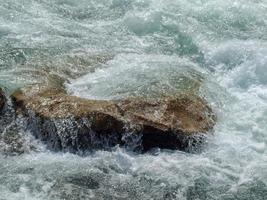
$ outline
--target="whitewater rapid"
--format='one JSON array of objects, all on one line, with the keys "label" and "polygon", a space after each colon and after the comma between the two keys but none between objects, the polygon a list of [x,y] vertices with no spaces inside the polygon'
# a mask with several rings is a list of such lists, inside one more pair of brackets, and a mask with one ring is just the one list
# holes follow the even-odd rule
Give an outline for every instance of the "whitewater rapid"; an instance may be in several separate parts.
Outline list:
[{"label": "whitewater rapid", "polygon": [[[263,0],[105,0],[81,0],[77,1],[65,0],[8,0],[0,0],[0,85],[10,92],[21,86],[46,80],[55,82],[54,77],[64,81],[68,92],[85,98],[104,99],[115,99],[130,96],[148,95],[157,96],[165,92],[169,93],[187,90],[195,90],[207,100],[218,116],[218,121],[213,134],[209,136],[207,146],[201,153],[195,154],[157,149],[145,154],[137,154],[118,147],[111,151],[97,151],[86,157],[81,157],[67,153],[56,153],[50,152],[27,132],[17,133],[25,137],[25,153],[17,156],[5,156],[5,143],[0,139],[0,200],[26,199],[28,200],[45,199],[172,199],[187,200],[192,199],[263,200],[267,198],[267,20],[267,2]],[[35,148],[28,148],[31,143]]]}]

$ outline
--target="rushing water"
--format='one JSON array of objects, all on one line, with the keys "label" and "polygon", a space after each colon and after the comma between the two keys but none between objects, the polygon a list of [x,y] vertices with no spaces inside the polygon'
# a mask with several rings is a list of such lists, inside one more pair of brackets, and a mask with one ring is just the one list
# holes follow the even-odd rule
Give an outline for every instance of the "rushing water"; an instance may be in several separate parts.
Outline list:
[{"label": "rushing water", "polygon": [[[118,147],[111,151],[98,151],[87,157],[82,157],[66,153],[51,153],[28,133],[20,132],[23,141],[20,147],[26,151],[23,155],[7,156],[5,152],[11,147],[0,138],[0,200],[27,199],[150,199],[193,199],[262,200],[267,198],[267,16],[267,0],[75,0],[0,0],[0,84],[10,92],[23,85],[46,81],[53,84],[60,84],[64,82],[69,92],[82,97],[101,99],[120,98],[133,95],[148,95],[157,96],[166,93],[195,89],[208,100],[219,117],[215,130],[203,152],[198,154],[189,154],[178,151],[156,150],[150,153],[138,155]],[[3,130],[1,138],[7,131]]]}]

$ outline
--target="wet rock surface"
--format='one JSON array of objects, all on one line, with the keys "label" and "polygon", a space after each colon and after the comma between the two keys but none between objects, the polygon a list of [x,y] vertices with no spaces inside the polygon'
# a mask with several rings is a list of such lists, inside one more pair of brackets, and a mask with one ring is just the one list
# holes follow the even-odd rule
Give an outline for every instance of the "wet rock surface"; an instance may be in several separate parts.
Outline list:
[{"label": "wet rock surface", "polygon": [[6,128],[8,126],[14,121],[15,117],[15,113],[11,106],[8,106],[7,99],[2,89],[0,87],[0,133],[2,133]]},{"label": "wet rock surface", "polygon": [[0,113],[2,111],[4,107],[6,102],[6,98],[2,89],[0,87]]},{"label": "wet rock surface", "polygon": [[27,120],[27,128],[38,138],[45,142],[49,149],[59,151],[82,152],[93,149],[108,148],[118,145],[127,145],[131,143],[136,143],[133,148],[138,148],[145,151],[155,147],[186,150],[191,146],[198,145],[208,131],[212,129],[215,123],[215,116],[211,109],[204,100],[194,95],[182,95],[179,97],[168,97],[163,99],[151,100],[139,98],[135,98],[115,101],[90,100],[68,95],[63,89],[42,87],[35,85],[33,87],[15,92],[12,97],[17,115],[23,115]]}]

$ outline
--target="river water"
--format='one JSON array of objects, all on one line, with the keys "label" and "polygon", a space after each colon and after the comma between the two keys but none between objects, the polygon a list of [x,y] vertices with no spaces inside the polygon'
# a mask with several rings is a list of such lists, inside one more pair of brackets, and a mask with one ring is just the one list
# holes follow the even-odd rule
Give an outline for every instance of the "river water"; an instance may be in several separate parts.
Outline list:
[{"label": "river water", "polygon": [[66,153],[56,153],[50,152],[27,132],[16,133],[23,137],[24,154],[12,156],[6,154],[8,145],[0,138],[0,200],[74,199],[163,199],[194,200],[198,199],[263,200],[267,198],[267,20],[267,0],[261,0],[76,0],[0,0],[0,85],[10,92],[21,86],[45,81],[51,84],[64,84],[69,92],[80,97],[99,99],[115,99],[129,96],[148,95],[155,97],[173,92],[188,90],[195,90],[207,100],[218,116],[218,121],[213,133],[209,135],[207,145],[201,153],[191,154],[178,151],[158,150],[143,154],[136,154],[118,146],[111,151],[98,151],[84,157]]}]

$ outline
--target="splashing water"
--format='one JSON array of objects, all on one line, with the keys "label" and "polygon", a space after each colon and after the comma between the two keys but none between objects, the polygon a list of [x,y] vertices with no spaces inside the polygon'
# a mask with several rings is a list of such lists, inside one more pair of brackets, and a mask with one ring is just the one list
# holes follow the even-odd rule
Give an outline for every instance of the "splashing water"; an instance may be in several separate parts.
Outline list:
[{"label": "splashing water", "polygon": [[[200,154],[189,154],[177,151],[157,150],[139,156],[122,148],[116,148],[112,151],[98,151],[86,157],[81,157],[67,153],[57,154],[47,151],[36,141],[39,150],[12,157],[5,155],[3,151],[5,143],[0,139],[0,199],[155,199],[231,199],[254,200],[266,199],[267,193],[267,17],[267,2],[263,0],[107,0],[78,1],[62,0],[28,0],[0,0],[0,84],[10,91],[23,85],[45,81],[56,84],[64,82],[69,92],[82,97],[100,99],[114,99],[138,95],[147,95],[158,96],[165,92],[169,94],[186,90],[194,90],[205,97],[218,115],[218,120],[213,136],[210,136],[206,149]],[[23,144],[29,147],[31,140],[25,139]],[[7,132],[3,131],[0,138]]]}]

